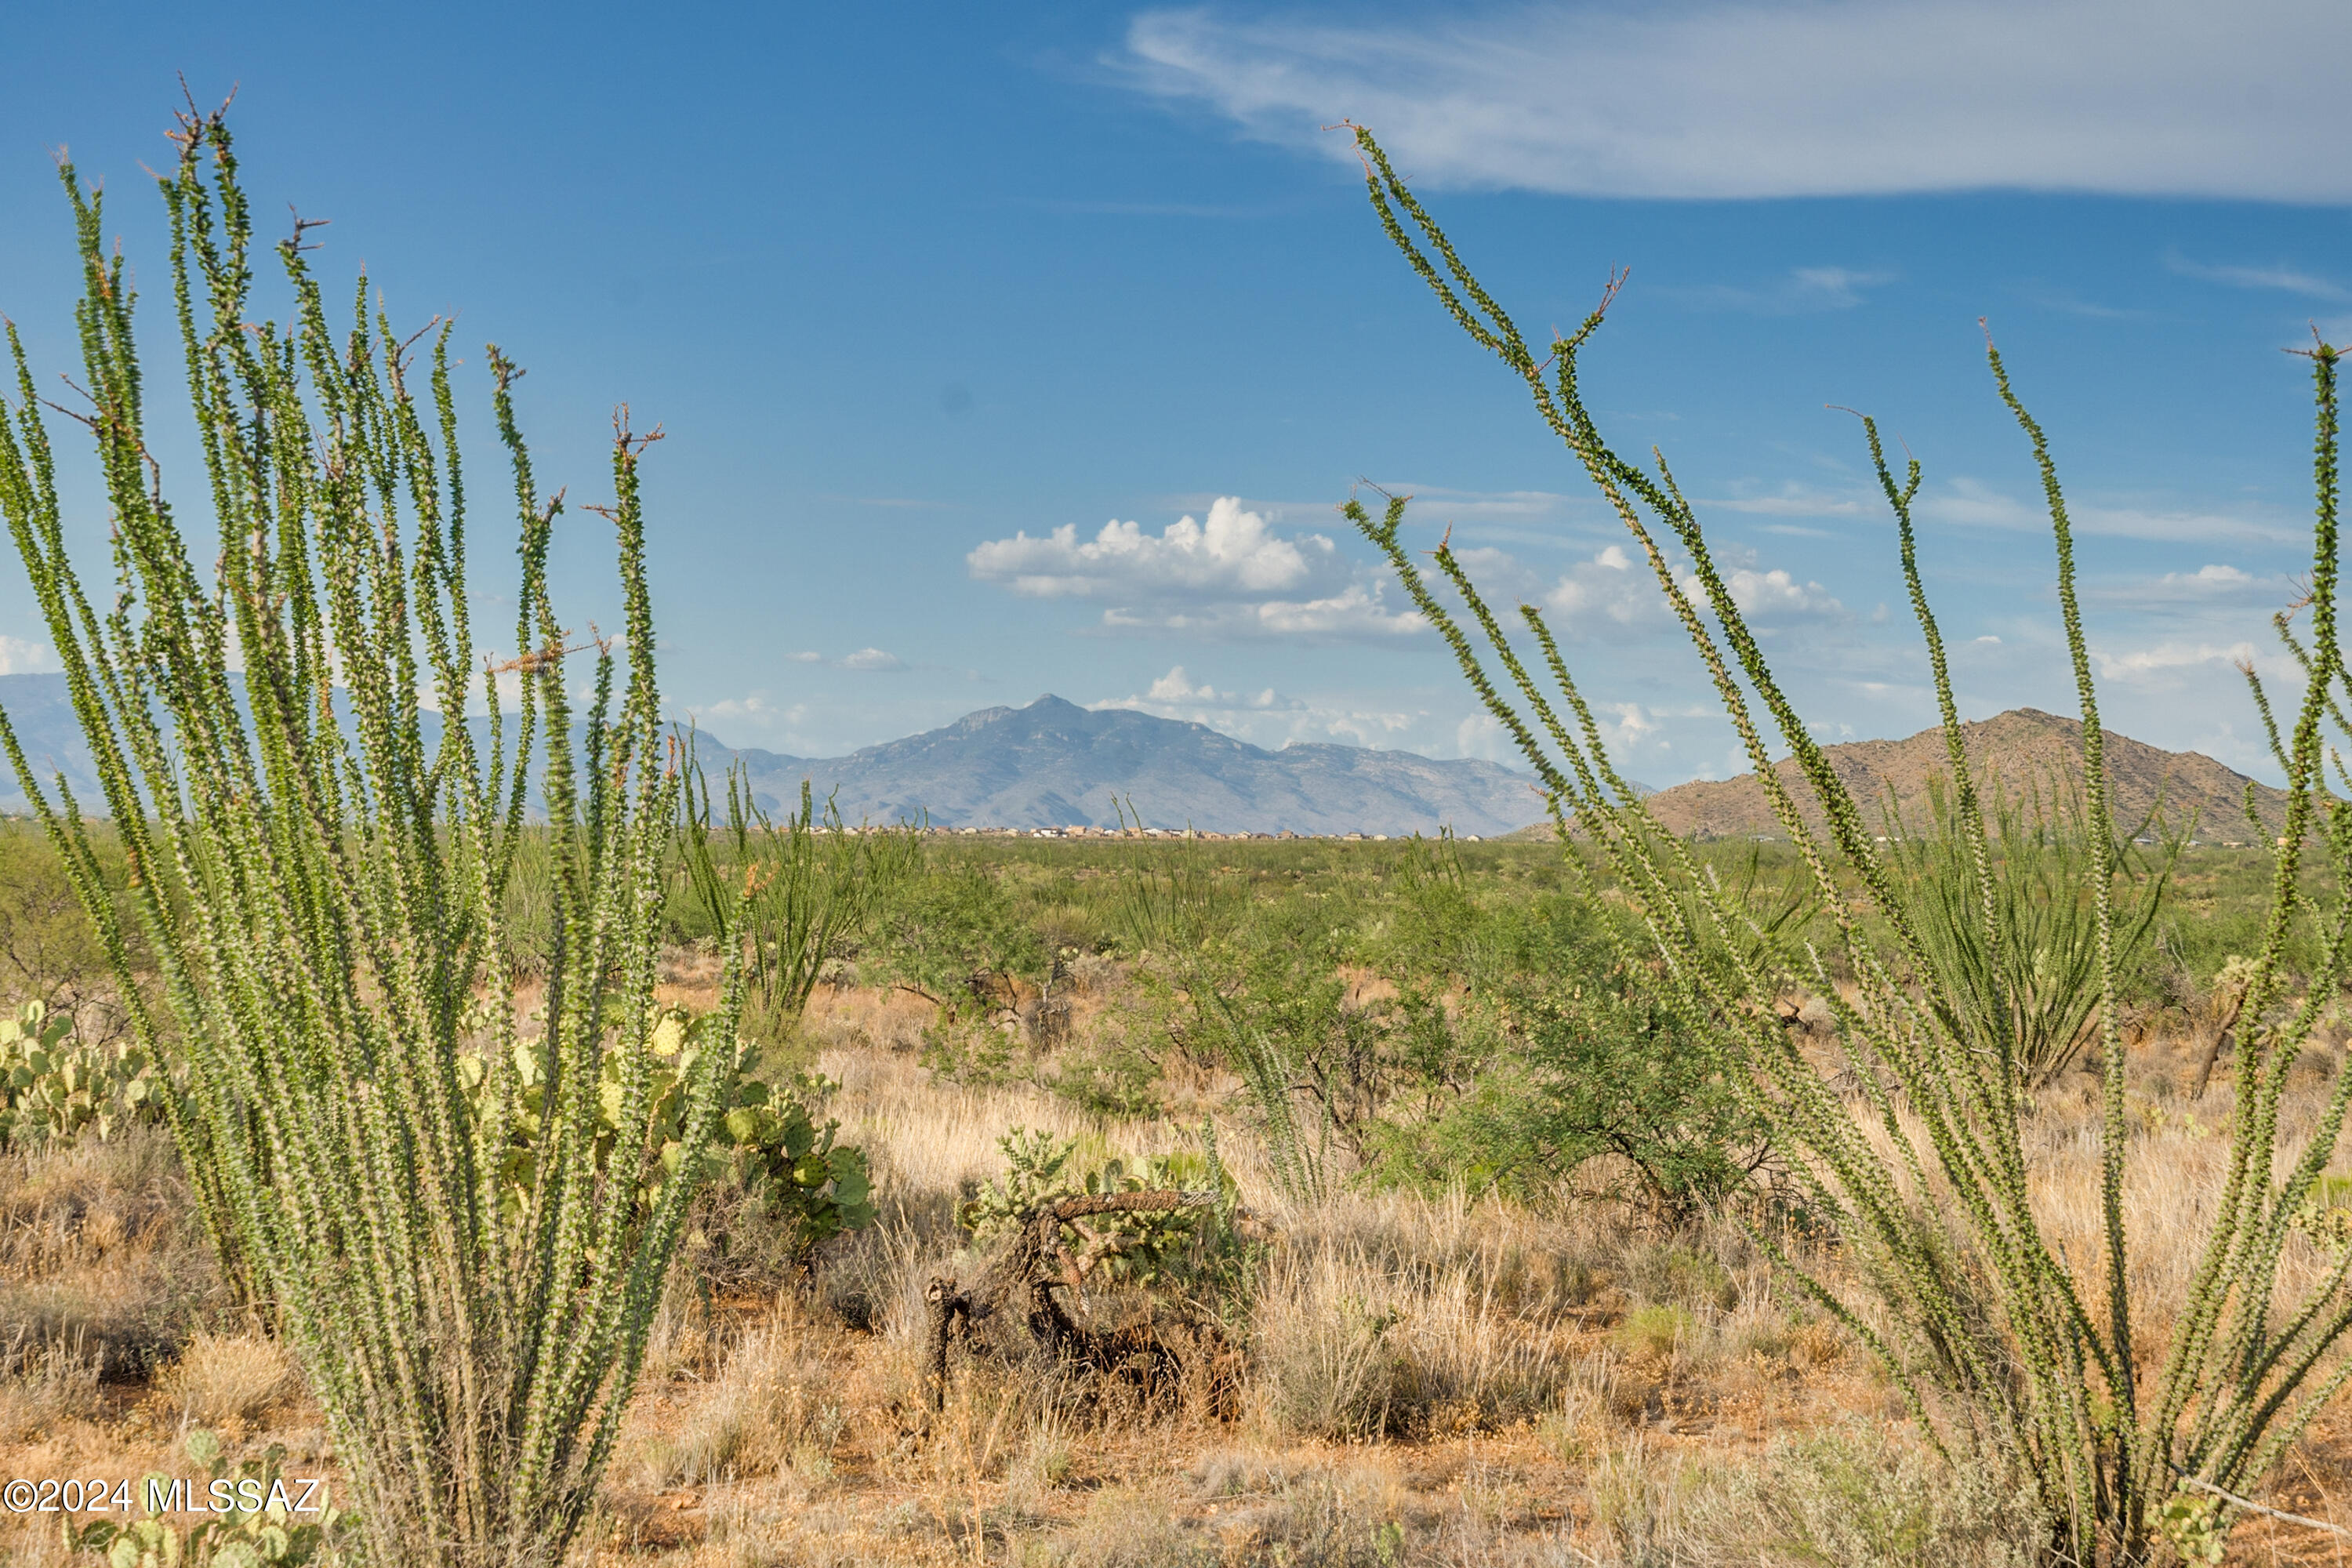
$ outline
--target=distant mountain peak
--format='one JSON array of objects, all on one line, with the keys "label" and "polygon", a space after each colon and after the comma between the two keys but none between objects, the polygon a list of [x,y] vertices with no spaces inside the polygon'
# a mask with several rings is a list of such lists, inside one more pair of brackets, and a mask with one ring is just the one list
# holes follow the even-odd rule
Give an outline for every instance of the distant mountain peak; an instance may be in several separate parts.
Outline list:
[{"label": "distant mountain peak", "polygon": [[803,778],[820,797],[832,794],[845,820],[886,821],[919,815],[942,826],[1114,826],[1130,806],[1147,826],[1213,831],[1434,833],[1442,826],[1486,837],[1510,831],[1542,814],[1524,775],[1487,762],[1435,760],[1407,752],[1318,743],[1270,752],[1208,727],[1127,708],[1088,709],[1048,692],[1024,707],[982,709],[932,731],[867,747],[842,759],[799,759],[749,750],[706,758],[706,767],[740,761],[762,803],[796,801]]}]

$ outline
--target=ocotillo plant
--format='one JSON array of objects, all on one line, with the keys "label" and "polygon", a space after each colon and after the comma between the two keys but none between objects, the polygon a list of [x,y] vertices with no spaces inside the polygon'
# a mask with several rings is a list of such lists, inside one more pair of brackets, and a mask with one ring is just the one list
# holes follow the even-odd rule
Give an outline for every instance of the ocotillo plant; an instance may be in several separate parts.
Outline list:
[{"label": "ocotillo plant", "polygon": [[[490,349],[496,423],[511,459],[521,531],[516,655],[493,666],[472,641],[449,328],[433,336],[425,382],[362,280],[349,331],[332,329],[299,224],[276,252],[291,290],[290,322],[252,318],[252,220],[221,114],[183,116],[176,166],[158,182],[172,221],[172,289],[220,551],[210,578],[200,573],[147,446],[129,270],[103,244],[100,199],[64,166],[85,271],[79,323],[87,406],[68,411],[94,440],[112,518],[117,594],[101,614],[70,563],[54,452],[26,352],[11,331],[20,395],[0,413],[0,502],[40,603],[131,870],[126,909],[108,897],[81,812],[63,776],[45,781],[4,719],[0,739],[102,936],[140,1046],[175,1064],[169,1113],[215,1238],[289,1335],[328,1419],[378,1565],[554,1564],[580,1529],[623,1415],[700,1163],[688,1158],[650,1206],[638,1201],[647,1129],[662,860],[676,826],[678,777],[660,731],[638,469],[646,442],[618,419],[612,461],[625,635],[595,645],[591,700],[575,719],[576,658],[550,601],[546,564],[562,500],[541,495],[514,416],[515,365]],[[520,1032],[501,907],[535,778],[545,809],[554,890],[544,1028]],[[531,1189],[517,1217],[502,1217],[500,1168],[525,1074],[546,1088]],[[681,1136],[688,1150],[709,1141],[725,1049],[701,1052]],[[125,948],[130,921],[146,934],[165,1005],[151,1013]],[[616,1059],[619,1137],[599,1170],[599,1088]],[[730,968],[714,1032],[731,1039],[740,984]],[[488,704],[487,747],[465,721],[469,699]],[[501,676],[511,674],[520,719],[501,718]]]},{"label": "ocotillo plant", "polygon": [[[2102,1100],[2099,1245],[2094,1257],[2066,1257],[2034,1210],[2022,1081],[2031,1067],[2002,950],[2005,863],[1992,853],[1937,623],[1921,585],[1912,511],[1921,469],[1895,476],[1872,421],[1862,427],[1895,521],[1900,558],[1938,697],[1950,770],[1951,826],[1983,959],[1964,982],[1937,959],[1895,866],[1774,675],[1667,464],[1640,467],[1608,446],[1578,385],[1579,357],[1613,298],[1539,356],[1468,268],[1368,133],[1357,132],[1371,202],[1387,234],[1471,338],[1503,360],[1631,533],[1702,663],[1835,932],[1832,953],[1762,939],[1749,911],[1655,820],[1615,766],[1545,616],[1521,607],[1531,652],[1522,654],[1447,546],[1434,559],[1464,613],[1450,611],[1403,547],[1402,497],[1376,521],[1354,500],[1347,508],[1444,637],[1477,694],[1542,776],[1573,864],[1610,879],[1639,918],[1626,956],[1651,963],[1728,1081],[1768,1126],[1804,1205],[1857,1267],[1834,1277],[1810,1269],[1769,1232],[1759,1236],[1794,1280],[1869,1344],[1932,1440],[1990,1439],[2039,1482],[2060,1524],[2053,1556],[2076,1564],[2146,1563],[2167,1536],[2191,1561],[2217,1561],[2237,1504],[2347,1380],[2352,1258],[2305,1259],[2300,1289],[2283,1272],[2296,1219],[2336,1150],[2352,1079],[2339,1074],[2308,1135],[2284,1132],[2279,1108],[2287,1076],[2346,976],[2352,820],[2322,776],[2324,725],[2345,729],[2336,619],[2338,349],[2312,350],[2318,430],[2308,646],[2280,626],[2309,678],[2285,737],[2271,731],[2289,790],[2268,923],[2244,1007],[2227,1175],[2205,1198],[2201,1263],[2167,1342],[2139,1320],[2123,1193],[2130,1141],[2117,1004],[2119,940],[2113,813],[2064,499],[2047,444],[1988,340],[1993,385],[2028,439],[2048,500],[2059,598],[2082,710],[2084,863],[2077,871],[2095,921],[2095,1051]],[[1800,983],[1832,1004],[1856,1087],[1847,1091],[1787,1037],[1771,1004]],[[2313,973],[2294,979],[2280,964],[2290,921],[2308,918],[2321,939]],[[2325,857],[2330,892],[2312,897],[2301,876],[2310,855]],[[1771,763],[1775,742],[1792,752],[1801,784],[1793,790]],[[1842,1293],[1853,1278],[1880,1297],[1884,1317]]]},{"label": "ocotillo plant", "polygon": [[719,929],[739,931],[746,963],[745,1032],[760,1042],[781,1041],[792,1032],[835,947],[862,935],[877,904],[920,867],[924,849],[919,824],[849,831],[830,799],[820,812],[808,782],[803,780],[799,809],[778,821],[758,803],[746,773],[738,764],[728,771],[724,823],[716,816],[704,774],[693,768],[683,816],[687,883]]}]

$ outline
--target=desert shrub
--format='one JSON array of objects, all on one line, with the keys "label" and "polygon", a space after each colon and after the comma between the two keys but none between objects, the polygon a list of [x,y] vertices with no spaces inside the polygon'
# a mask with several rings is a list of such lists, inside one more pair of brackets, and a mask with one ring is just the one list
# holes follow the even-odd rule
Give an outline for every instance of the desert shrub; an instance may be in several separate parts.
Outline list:
[{"label": "desert shrub", "polygon": [[945,1009],[924,1027],[918,1059],[940,1080],[973,1088],[1027,1080],[1033,1068],[1015,1026],[996,1025],[982,1016],[967,1016],[951,1009]]},{"label": "desert shrub", "polygon": [[[1941,985],[1975,1016],[2000,1018],[2025,1089],[2042,1088],[2073,1065],[2095,1031],[2104,985],[2119,994],[2132,985],[2155,948],[2153,939],[2184,841],[2175,836],[2155,856],[2142,858],[2125,838],[2095,858],[2078,803],[2053,788],[2054,805],[2037,795],[2028,806],[1996,797],[1987,828],[1973,836],[1956,821],[1941,787],[1930,787],[1933,821],[1895,834],[1890,857],[1898,874],[1910,879],[1902,896]],[[2093,877],[2104,878],[2105,903],[2093,894]]]},{"label": "desert shrub", "polygon": [[[2022,1098],[2035,1052],[1999,963],[1978,983],[1941,963],[1914,890],[1778,680],[1671,468],[1635,465],[1608,445],[1580,390],[1580,357],[1614,296],[1539,358],[1362,131],[1369,194],[1387,234],[1474,342],[1503,360],[1627,529],[1697,654],[1831,928],[1827,943],[1799,942],[1661,828],[1609,755],[1601,730],[1540,609],[1520,606],[1528,647],[1515,644],[1450,547],[1434,555],[1453,601],[1443,603],[1399,538],[1407,503],[1392,497],[1377,522],[1358,500],[1347,506],[1549,791],[1568,868],[1597,897],[1596,861],[1641,926],[1624,958],[1658,966],[1662,993],[1767,1131],[1813,1220],[1837,1237],[1843,1266],[1834,1282],[1765,1238],[1795,1281],[1868,1345],[1935,1447],[1956,1427],[1977,1427],[2033,1482],[2054,1536],[2048,1548],[2074,1561],[2147,1562],[2166,1531],[2217,1551],[2232,1514],[2181,1483],[2242,1489],[2267,1472],[2352,1373],[2347,1267],[2284,1291],[2281,1266],[2293,1222],[2336,1152],[2352,1076],[2338,1074],[2313,1136],[2283,1146],[2278,1100],[2352,960],[2352,815],[2326,792],[2326,744],[2348,675],[2337,636],[2339,350],[2314,343],[2316,504],[2305,630],[2283,611],[2276,628],[2308,680],[2284,723],[2250,665],[2243,668],[2289,792],[2282,830],[2266,847],[2272,892],[2243,1009],[2228,1163],[2186,1300],[2145,1370],[2123,1191],[2133,1131],[2126,1112],[2116,830],[2091,658],[2077,596],[2071,521],[2048,443],[1988,341],[1991,380],[2029,444],[2053,525],[2059,603],[2081,710],[2083,838],[2096,974],[2094,1024],[2101,1109],[2099,1238],[2095,1258],[2067,1258],[2034,1206]],[[2012,865],[2000,857],[1958,714],[1941,635],[1921,583],[1912,508],[1923,478],[1916,459],[1898,479],[1868,417],[1862,433],[1895,521],[1905,582],[1926,643],[1949,760],[1952,910],[1967,910],[1989,955],[2000,949]],[[1801,988],[1831,1003],[1848,1073],[1827,1071],[1788,1041],[1775,1004]],[[2324,936],[2301,987],[2285,963],[2299,912]],[[1883,1336],[1837,1288],[1850,1280],[1876,1296]],[[1793,752],[1791,775],[1776,768],[1775,746]]]},{"label": "desert shrub", "polygon": [[[617,420],[611,459],[624,635],[598,642],[584,680],[551,599],[546,568],[562,500],[541,495],[514,416],[515,364],[491,348],[494,422],[511,461],[521,541],[514,658],[477,662],[447,323],[420,366],[362,283],[347,331],[331,328],[300,230],[276,248],[291,300],[286,325],[257,319],[250,216],[223,115],[190,112],[160,188],[172,219],[171,288],[221,552],[209,579],[197,567],[148,452],[128,261],[105,248],[100,199],[63,166],[83,268],[82,378],[125,594],[100,618],[68,554],[52,448],[26,351],[12,334],[19,395],[0,410],[0,502],[58,656],[126,867],[126,920],[76,799],[37,772],[2,716],[0,740],[100,938],[135,1043],[152,1057],[170,1049],[166,1112],[205,1226],[247,1296],[279,1324],[308,1376],[368,1523],[364,1551],[379,1566],[554,1564],[581,1529],[637,1375],[646,1331],[702,1168],[689,1159],[641,1202],[645,1171],[661,1169],[650,1090],[663,863],[673,846],[680,781],[664,741],[643,556],[642,438]],[[509,1007],[493,1008],[475,1083],[465,1069],[472,995],[512,996],[519,967],[504,931],[505,898],[531,806],[544,809],[549,913],[546,1026],[526,1043]],[[514,1213],[499,1183],[521,1093],[520,1060],[550,1086],[528,1201]],[[680,1147],[698,1151],[714,1135],[725,1053],[707,1051],[684,1091]],[[731,1043],[741,996],[740,952],[731,957],[714,1036]],[[142,932],[160,977],[160,1002],[143,991],[126,928]],[[595,1168],[604,1090],[617,1105],[606,1176]],[[487,706],[487,746],[461,715]]]},{"label": "desert shrub", "polygon": [[1061,1052],[1045,1087],[1081,1109],[1107,1118],[1130,1120],[1153,1116],[1161,1110],[1161,1063],[1134,1032],[1107,1029],[1093,1040]]},{"label": "desert shrub", "polygon": [[1645,989],[1606,974],[1547,986],[1521,984],[1508,1004],[1504,1037],[1513,1048],[1495,1051],[1471,1088],[1423,1121],[1393,1123],[1382,1129],[1381,1175],[1438,1188],[1455,1181],[1526,1196],[1547,1195],[1571,1180],[1590,1194],[1628,1201],[1668,1226],[1678,1226],[1743,1189],[1771,1152],[1763,1122],[1741,1102],[1682,1014]]},{"label": "desert shrub", "polygon": [[[28,997],[56,1010],[71,1011],[107,976],[108,959],[97,928],[84,910],[59,855],[35,824],[11,821],[0,824],[0,994]],[[107,882],[119,888],[121,878],[120,857],[104,856]]]},{"label": "desert shrub", "polygon": [[974,977],[1001,973],[1041,980],[1049,969],[1055,948],[1031,920],[1001,875],[989,867],[925,847],[922,868],[895,881],[877,900],[870,917],[874,952],[881,970],[945,1001],[970,996]]}]

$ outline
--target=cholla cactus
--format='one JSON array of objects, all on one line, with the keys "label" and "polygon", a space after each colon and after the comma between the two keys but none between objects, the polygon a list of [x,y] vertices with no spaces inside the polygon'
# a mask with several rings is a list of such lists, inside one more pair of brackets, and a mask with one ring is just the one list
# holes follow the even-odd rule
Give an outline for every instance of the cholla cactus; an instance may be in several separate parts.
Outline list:
[{"label": "cholla cactus", "polygon": [[[112,960],[137,1045],[173,1064],[165,1108],[215,1240],[289,1335],[328,1418],[365,1525],[366,1553],[380,1564],[554,1564],[579,1531],[639,1370],[646,1330],[701,1169],[696,1161],[646,1200],[638,1177],[658,1168],[655,981],[664,854],[676,825],[678,779],[660,731],[637,471],[645,438],[616,419],[613,475],[625,635],[594,643],[589,701],[575,731],[573,646],[550,604],[545,564],[562,499],[541,495],[513,416],[514,364],[490,348],[496,423],[511,458],[521,529],[517,656],[494,666],[474,646],[465,574],[466,522],[446,325],[432,340],[422,389],[411,351],[362,286],[349,331],[337,332],[305,260],[304,224],[276,248],[294,305],[289,324],[249,316],[251,219],[221,115],[185,115],[162,192],[172,219],[173,298],[221,552],[210,575],[198,574],[146,444],[128,268],[104,247],[100,201],[64,166],[85,273],[79,321],[87,411],[112,515],[116,597],[93,606],[68,561],[52,447],[24,351],[12,333],[20,396],[0,409],[0,502],[55,643],[131,876],[122,906],[108,894],[78,803],[61,776],[47,786],[3,717],[0,737]],[[546,812],[553,905],[545,1027],[522,1039],[510,1007],[469,1008],[472,996],[513,994],[514,956],[500,915],[535,776]],[[678,1086],[669,1138],[698,1149],[714,1136],[725,1051],[709,1051]],[[520,1205],[508,1213],[501,1173],[528,1077],[538,1091],[536,1156]],[[134,921],[153,956],[167,1012],[149,1010],[125,942]],[[714,1031],[731,1039],[740,1004],[740,966],[730,963]],[[469,1026],[488,1021],[477,1082],[463,1068]],[[488,705],[486,746],[464,720],[469,700]]]}]

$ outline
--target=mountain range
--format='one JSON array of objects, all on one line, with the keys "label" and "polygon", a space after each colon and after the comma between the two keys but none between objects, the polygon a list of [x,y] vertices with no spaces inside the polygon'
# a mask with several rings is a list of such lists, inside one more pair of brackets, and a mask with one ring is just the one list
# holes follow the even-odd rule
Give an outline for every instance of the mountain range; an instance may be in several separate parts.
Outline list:
[{"label": "mountain range", "polygon": [[[1117,826],[1125,809],[1147,826],[1222,832],[1413,834],[1448,826],[1465,836],[1496,837],[1540,820],[1543,807],[1528,776],[1494,763],[1335,744],[1297,743],[1271,752],[1206,727],[1123,709],[1088,710],[1048,694],[1024,707],[986,708],[937,729],[831,758],[799,757],[697,737],[697,753],[712,778],[740,766],[754,798],[773,814],[796,806],[803,780],[851,823],[924,818],[942,827]],[[2198,752],[2172,752],[2108,731],[2105,749],[2118,825],[2133,828],[2147,819],[2211,840],[2252,840],[2247,791],[2266,833],[2278,830],[2285,795]],[[2079,777],[2083,742],[2078,721],[2022,708],[1963,726],[1966,746],[1986,794],[2024,806],[2058,779]],[[1948,758],[1941,731],[1827,746],[1824,753],[1880,832],[1927,822]],[[0,676],[0,700],[36,767],[62,767],[86,810],[100,799],[61,675]],[[1674,833],[1706,837],[1780,834],[1762,788],[1752,773],[1724,781],[1696,781],[1649,795],[1649,809]],[[27,805],[10,779],[0,777],[0,809],[22,811]],[[1776,767],[1799,801],[1811,805],[1793,760]]]},{"label": "mountain range", "polygon": [[[1149,826],[1232,832],[1410,834],[1449,826],[1462,835],[1497,836],[1542,816],[1542,805],[1526,776],[1486,761],[1438,761],[1406,752],[1333,744],[1294,744],[1271,752],[1202,726],[1126,710],[1087,710],[1049,694],[1023,708],[996,707],[971,713],[944,727],[833,758],[808,758],[728,746],[707,733],[697,738],[697,753],[713,780],[740,763],[756,800],[772,813],[796,806],[803,779],[821,802],[830,795],[845,821],[885,823],[921,816],[940,826],[1116,826],[1124,806]],[[102,802],[61,674],[0,676],[0,700],[35,767],[62,770],[87,811]],[[25,811],[28,804],[0,764],[0,810]]]},{"label": "mountain range", "polygon": [[[1048,694],[1024,707],[981,710],[941,728],[830,759],[802,758],[751,749],[717,753],[742,765],[755,795],[772,810],[794,804],[804,778],[820,800],[831,794],[845,820],[892,821],[922,813],[940,826],[1116,826],[1125,807],[1149,826],[1225,832],[1433,834],[1443,825],[1463,835],[1496,836],[1540,817],[1543,807],[1527,775],[1489,763],[1327,743],[1294,743],[1272,752],[1200,725],[1122,709],[1088,710]],[[709,766],[715,755],[708,742],[698,748]]]}]

